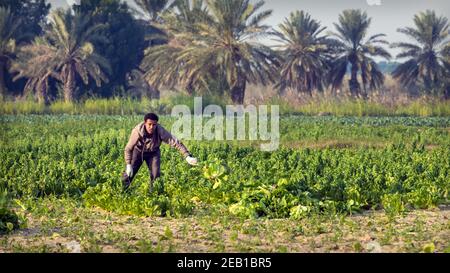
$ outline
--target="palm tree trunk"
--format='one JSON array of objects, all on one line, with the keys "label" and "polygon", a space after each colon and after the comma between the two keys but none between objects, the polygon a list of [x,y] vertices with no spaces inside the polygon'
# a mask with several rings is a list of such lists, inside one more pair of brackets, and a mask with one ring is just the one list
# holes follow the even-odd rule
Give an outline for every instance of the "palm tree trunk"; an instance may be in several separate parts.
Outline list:
[{"label": "palm tree trunk", "polygon": [[368,98],[367,85],[368,84],[364,83],[361,85],[363,86],[361,92],[362,90],[361,94],[364,99],[367,99]]},{"label": "palm tree trunk", "polygon": [[41,104],[47,104],[46,99],[46,95],[45,97],[44,92],[46,91],[40,90],[38,94],[38,103]]},{"label": "palm tree trunk", "polygon": [[160,90],[156,88],[150,86],[149,91],[149,95],[150,99],[158,99],[159,101],[160,97]]},{"label": "palm tree trunk", "polygon": [[357,63],[352,63],[351,74],[351,78],[349,82],[349,86],[352,97],[353,96],[359,95],[360,89],[359,83],[357,78],[358,72],[358,68],[356,64]]},{"label": "palm tree trunk", "polygon": [[246,80],[244,76],[240,73],[238,73],[237,81],[236,82],[231,88],[231,98],[233,103],[242,105],[244,102],[246,86]]},{"label": "palm tree trunk", "polygon": [[64,83],[64,88],[63,86],[64,94],[64,98],[66,103],[74,101],[73,100],[75,85],[75,74],[73,70],[74,69],[69,69],[69,71],[65,82]]},{"label": "palm tree trunk", "polygon": [[449,83],[445,85],[444,88],[444,99],[446,100],[450,99],[450,83]]},{"label": "palm tree trunk", "polygon": [[5,97],[6,93],[6,87],[4,75],[5,69],[5,62],[1,61],[0,62],[0,99]]},{"label": "palm tree trunk", "polygon": [[192,80],[188,80],[190,81],[186,84],[185,88],[187,92],[189,95],[193,95],[194,91],[195,93],[195,88],[194,88]]},{"label": "palm tree trunk", "polygon": [[48,84],[47,82],[43,82],[39,87],[38,94],[38,103],[47,105],[49,104],[48,95],[47,97]]}]

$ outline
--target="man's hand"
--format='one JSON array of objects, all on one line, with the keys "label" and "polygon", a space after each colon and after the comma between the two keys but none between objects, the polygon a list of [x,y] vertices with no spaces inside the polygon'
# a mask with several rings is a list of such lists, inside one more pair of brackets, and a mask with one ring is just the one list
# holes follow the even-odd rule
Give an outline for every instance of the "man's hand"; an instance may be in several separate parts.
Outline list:
[{"label": "man's hand", "polygon": [[198,164],[198,160],[195,158],[191,156],[187,156],[186,159],[187,163],[193,166],[197,166]]},{"label": "man's hand", "polygon": [[133,175],[133,169],[131,164],[127,164],[126,168],[126,172],[129,178],[130,176],[130,179]]}]

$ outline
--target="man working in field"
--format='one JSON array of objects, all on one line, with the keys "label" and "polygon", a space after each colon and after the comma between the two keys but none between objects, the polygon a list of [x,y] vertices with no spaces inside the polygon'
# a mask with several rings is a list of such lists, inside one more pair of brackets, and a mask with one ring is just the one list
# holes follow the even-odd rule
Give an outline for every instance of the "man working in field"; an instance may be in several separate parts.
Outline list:
[{"label": "man working in field", "polygon": [[153,113],[150,113],[144,116],[144,121],[139,124],[133,129],[128,142],[125,148],[125,153],[126,171],[123,177],[123,183],[125,190],[129,187],[133,179],[136,175],[144,160],[149,168],[151,188],[152,189],[154,180],[160,176],[160,146],[162,141],[177,149],[182,153],[186,160],[191,165],[197,165],[197,159],[193,157],[184,145],[177,138],[172,135],[158,123],[159,119],[157,115]]}]

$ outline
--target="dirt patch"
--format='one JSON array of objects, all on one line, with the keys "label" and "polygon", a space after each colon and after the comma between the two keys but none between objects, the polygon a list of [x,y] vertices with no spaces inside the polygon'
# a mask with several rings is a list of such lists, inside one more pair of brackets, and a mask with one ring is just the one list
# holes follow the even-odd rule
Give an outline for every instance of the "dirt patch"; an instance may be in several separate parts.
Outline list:
[{"label": "dirt patch", "polygon": [[195,252],[199,253],[208,252],[324,252],[421,252],[426,244],[434,244],[436,252],[441,252],[449,248],[450,228],[450,211],[446,205],[438,209],[413,211],[392,220],[382,212],[366,212],[362,214],[345,217],[339,216],[332,217],[316,216],[298,221],[287,219],[266,219],[248,220],[226,217],[194,217],[179,219],[120,216],[98,209],[81,208],[80,222],[67,224],[64,219],[49,228],[48,221],[52,220],[27,214],[29,222],[27,228],[6,236],[0,237],[0,252],[95,252]]}]

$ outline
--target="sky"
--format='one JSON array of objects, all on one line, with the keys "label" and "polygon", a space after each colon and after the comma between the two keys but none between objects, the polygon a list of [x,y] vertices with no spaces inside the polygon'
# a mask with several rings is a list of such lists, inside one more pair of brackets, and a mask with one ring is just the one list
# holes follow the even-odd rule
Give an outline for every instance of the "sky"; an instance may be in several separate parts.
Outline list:
[{"label": "sky", "polygon": [[[386,39],[390,42],[394,42],[405,41],[405,36],[397,32],[397,29],[407,26],[412,26],[414,15],[421,11],[428,9],[436,10],[436,14],[450,18],[450,0],[265,0],[266,4],[262,9],[271,9],[274,13],[265,23],[276,28],[292,11],[299,10],[303,10],[311,14],[312,18],[316,19],[329,30],[334,31],[333,23],[337,22],[339,14],[346,9],[361,9],[367,12],[372,19],[371,27],[368,34],[371,35],[379,33],[383,33],[387,35]],[[49,0],[53,7],[61,7],[79,0]],[[395,55],[399,52],[389,48],[391,54]],[[135,6],[133,0],[126,0],[130,5]],[[274,43],[268,39],[265,43],[270,44]]]}]

